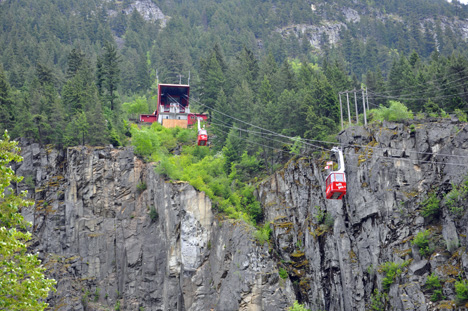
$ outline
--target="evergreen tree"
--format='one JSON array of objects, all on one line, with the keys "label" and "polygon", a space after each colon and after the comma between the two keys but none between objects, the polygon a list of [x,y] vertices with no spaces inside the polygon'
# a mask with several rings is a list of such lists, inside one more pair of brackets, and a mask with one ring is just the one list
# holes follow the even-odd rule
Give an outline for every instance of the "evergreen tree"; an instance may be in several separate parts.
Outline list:
[{"label": "evergreen tree", "polygon": [[121,61],[121,57],[118,54],[116,48],[110,42],[106,42],[104,46],[104,52],[102,60],[103,87],[106,91],[105,97],[107,102],[110,104],[110,109],[115,110],[115,106],[117,97],[116,93],[118,86],[120,82],[120,70],[119,65]]},{"label": "evergreen tree", "polygon": [[85,59],[85,54],[78,48],[74,48],[70,53],[68,56],[68,60],[67,77],[69,79],[75,75],[77,71],[81,68]]},{"label": "evergreen tree", "polygon": [[212,116],[213,123],[212,124],[214,148],[216,150],[221,150],[225,143],[227,136],[228,129],[232,126],[233,120],[229,118],[225,117],[225,115],[232,115],[232,111],[225,94],[223,89],[221,89],[218,95],[215,106]]},{"label": "evergreen tree", "polygon": [[202,83],[201,96],[201,100],[204,105],[203,110],[206,111],[207,109],[211,120],[212,113],[212,109],[215,107],[217,98],[218,98],[220,90],[224,87],[225,77],[223,73],[222,68],[218,62],[216,55],[217,54],[213,52],[208,60],[202,60],[201,62],[202,66],[200,76]]},{"label": "evergreen tree", "polygon": [[223,148],[223,152],[225,159],[224,170],[228,176],[231,172],[232,166],[235,163],[240,161],[242,153],[243,153],[245,146],[244,140],[241,136],[239,131],[233,128],[231,128],[228,135],[225,146]]},{"label": "evergreen tree", "polygon": [[2,66],[0,63],[0,132],[4,132],[5,129],[12,129],[14,122],[14,118],[15,112],[14,112],[12,99],[10,97],[10,86]]}]

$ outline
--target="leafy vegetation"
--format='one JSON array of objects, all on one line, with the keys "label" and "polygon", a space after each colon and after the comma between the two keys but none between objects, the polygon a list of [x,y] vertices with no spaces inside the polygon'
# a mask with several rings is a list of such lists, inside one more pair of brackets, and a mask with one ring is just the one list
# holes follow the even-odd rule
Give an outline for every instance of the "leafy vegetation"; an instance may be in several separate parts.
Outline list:
[{"label": "leafy vegetation", "polygon": [[423,217],[428,218],[434,219],[435,218],[440,214],[440,200],[437,196],[435,192],[431,192],[429,195],[421,204],[422,209],[421,214]]},{"label": "leafy vegetation", "polygon": [[389,291],[390,287],[394,282],[396,278],[400,276],[402,272],[402,268],[406,267],[409,263],[407,260],[402,263],[387,262],[380,266],[378,271],[382,273],[386,276],[382,279],[382,286],[385,292]]},{"label": "leafy vegetation", "polygon": [[371,296],[371,302],[370,306],[371,310],[380,311],[386,310],[386,306],[388,301],[388,294],[384,292],[383,293],[378,290],[379,289],[374,289],[374,291]]},{"label": "leafy vegetation", "polygon": [[288,278],[288,273],[286,269],[282,267],[280,267],[279,270],[279,277],[280,275],[281,279],[285,279]]},{"label": "leafy vegetation", "polygon": [[457,216],[462,216],[465,210],[464,204],[466,199],[468,195],[468,179],[466,179],[459,185],[455,185],[457,184],[452,183],[452,190],[446,194],[445,199],[445,204],[451,212],[453,214]]},{"label": "leafy vegetation", "polygon": [[23,160],[19,155],[20,150],[17,146],[17,142],[11,142],[6,131],[0,143],[0,238],[1,243],[0,254],[0,310],[44,310],[48,305],[44,300],[51,290],[55,290],[54,286],[57,282],[53,279],[47,279],[44,274],[45,270],[41,265],[41,261],[34,255],[27,252],[27,243],[31,238],[31,234],[25,229],[32,224],[24,220],[18,209],[23,206],[29,206],[33,203],[24,199],[26,192],[17,195],[12,191],[7,189],[12,182],[17,183],[21,182],[22,177],[16,176],[10,165],[11,161],[19,162]]},{"label": "leafy vegetation", "polygon": [[433,253],[434,249],[430,244],[430,240],[431,234],[430,230],[426,230],[424,231],[420,231],[414,238],[411,243],[414,245],[418,246],[420,255],[424,257],[428,256]]},{"label": "leafy vegetation", "polygon": [[461,281],[456,281],[455,284],[456,297],[458,302],[461,303],[468,301],[468,281],[466,280],[459,280]]},{"label": "leafy vegetation", "polygon": [[149,213],[151,221],[155,222],[156,221],[158,220],[159,216],[159,215],[155,207],[154,206],[150,206],[150,210],[149,208],[150,213]]},{"label": "leafy vegetation", "polygon": [[396,101],[390,101],[390,106],[388,107],[380,106],[380,108],[370,110],[371,117],[373,120],[386,121],[401,121],[409,119],[413,119],[413,114],[408,109],[405,105],[400,102]]},{"label": "leafy vegetation", "polygon": [[[151,127],[140,129],[134,126],[131,130],[136,150],[139,154],[144,155],[158,163],[155,170],[169,179],[187,181],[199,191],[204,191],[219,211],[224,212],[229,218],[243,219],[252,224],[262,219],[262,211],[259,203],[254,196],[254,186],[247,182],[260,172],[261,163],[254,156],[250,156],[245,152],[236,161],[232,160],[229,166],[225,166],[226,158],[223,153],[216,152],[205,147],[195,146],[196,129],[164,128],[155,122]],[[175,155],[170,152],[177,148],[181,154]],[[267,232],[264,228],[263,235]],[[229,168],[229,173],[225,172]]]},{"label": "leafy vegetation", "polygon": [[289,311],[310,311],[310,309],[305,308],[305,306],[301,304],[297,301],[294,301],[293,306],[289,307],[288,310]]},{"label": "leafy vegetation", "polygon": [[270,236],[272,229],[271,231],[270,223],[265,223],[264,225],[255,231],[254,236],[257,241],[260,245],[262,245],[266,242],[270,240]]},{"label": "leafy vegetation", "polygon": [[442,286],[439,279],[437,275],[433,274],[432,274],[428,276],[428,277],[425,284],[425,288],[431,291],[432,293],[431,297],[431,301],[436,302],[445,298],[442,293]]}]

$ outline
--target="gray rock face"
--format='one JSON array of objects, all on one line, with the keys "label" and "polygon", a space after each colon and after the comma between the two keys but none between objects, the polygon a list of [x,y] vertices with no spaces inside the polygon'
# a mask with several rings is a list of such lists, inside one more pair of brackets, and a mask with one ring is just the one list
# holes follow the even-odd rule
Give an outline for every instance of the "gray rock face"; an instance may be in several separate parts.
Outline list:
[{"label": "gray rock face", "polygon": [[83,147],[70,148],[64,153],[41,149],[36,143],[22,147],[24,159],[16,169],[17,174],[26,176],[29,182],[20,184],[18,191],[28,188],[36,203],[32,209],[22,211],[26,218],[33,222],[33,229],[36,239],[35,246],[52,276],[58,281],[57,290],[49,300],[54,310],[109,310],[120,304],[121,310],[238,310],[284,310],[293,302],[294,294],[291,283],[279,279],[277,265],[270,255],[268,245],[257,245],[251,228],[240,222],[219,220],[214,217],[210,200],[187,183],[170,183],[154,173],[153,166],[136,159],[131,149],[90,149]]},{"label": "gray rock face", "polygon": [[[432,310],[438,306],[430,301],[432,291],[423,289],[427,276],[433,273],[439,276],[448,300],[455,300],[453,284],[458,276],[466,279],[467,211],[456,217],[441,203],[441,213],[434,222],[421,216],[421,203],[432,190],[440,198],[451,189],[450,183],[459,184],[468,174],[468,131],[464,124],[457,124],[445,119],[436,123],[421,123],[411,127],[401,124],[384,123],[382,128],[351,127],[339,135],[339,140],[344,147],[348,192],[343,201],[325,200],[325,181],[326,173],[323,168],[328,157],[315,162],[305,158],[290,161],[285,168],[260,184],[258,195],[265,209],[265,218],[274,223],[273,239],[280,258],[285,262],[299,298],[312,310],[361,310],[370,309],[371,297],[376,289],[381,293],[385,292],[381,281],[388,276],[382,270],[382,264],[389,262],[402,267],[394,278],[388,293],[387,306],[395,310]],[[419,254],[419,247],[412,245],[413,237],[422,230],[430,230],[429,246],[434,252],[432,256]]]},{"label": "gray rock face", "polygon": [[137,0],[130,4],[130,6],[125,10],[126,14],[132,14],[133,10],[137,10],[145,20],[150,21],[154,21],[161,20],[161,27],[164,28],[169,18],[163,14],[161,10],[155,3],[150,0]]},{"label": "gray rock face", "polygon": [[[274,310],[286,310],[296,299],[312,310],[367,310],[377,301],[393,310],[436,310],[455,303],[455,282],[468,273],[467,235],[468,202],[459,202],[464,212],[455,216],[442,201],[440,213],[433,221],[421,216],[422,203],[431,191],[441,198],[468,175],[468,130],[464,124],[445,119],[441,121],[411,125],[386,123],[380,128],[351,127],[338,135],[345,154],[348,193],[342,201],[325,199],[325,172],[322,168],[329,157],[292,159],[284,168],[259,184],[257,195],[262,204],[266,221],[270,221],[273,231],[270,245],[258,245],[253,236],[253,229],[241,221],[227,220],[213,214],[210,199],[187,184],[170,182],[155,174],[152,164],[140,161],[129,149],[75,147],[63,152],[41,148],[36,144],[23,144],[24,161],[15,168],[17,173],[26,177],[18,186],[18,191],[28,189],[36,205],[21,212],[32,222],[35,239],[32,247],[39,252],[50,274],[58,281],[57,292],[51,295],[50,303],[54,310],[108,310],[120,305],[121,310]],[[447,300],[443,304],[431,301],[432,291],[423,286],[431,273],[441,280],[441,291]],[[430,231],[428,254],[420,253],[420,246],[412,243],[417,232]],[[384,263],[396,270],[391,278],[384,270]],[[287,278],[279,277],[279,270],[287,271]]]}]

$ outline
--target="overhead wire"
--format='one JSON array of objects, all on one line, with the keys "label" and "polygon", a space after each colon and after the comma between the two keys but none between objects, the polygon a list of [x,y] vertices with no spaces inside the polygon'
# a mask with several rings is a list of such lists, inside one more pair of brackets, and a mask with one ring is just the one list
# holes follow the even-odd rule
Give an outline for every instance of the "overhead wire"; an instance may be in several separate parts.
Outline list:
[{"label": "overhead wire", "polygon": [[413,86],[409,86],[401,88],[397,88],[385,90],[384,93],[390,93],[405,90],[423,86],[424,85],[431,85],[431,83],[442,83],[447,84],[456,82],[467,78],[468,77],[464,77],[456,80],[448,81],[446,81],[446,79],[452,76],[457,75],[464,72],[466,70],[468,74],[468,68],[466,68],[461,71],[444,76],[440,78],[426,81],[423,83],[418,83],[417,85]]},{"label": "overhead wire", "polygon": [[[440,154],[428,152],[410,151],[403,149],[392,148],[384,147],[374,147],[365,145],[349,144],[340,143],[328,141],[301,138],[301,142],[312,147],[317,148],[328,151],[330,151],[321,146],[317,146],[313,144],[307,143],[310,141],[322,143],[327,144],[338,144],[344,147],[355,147],[373,149],[378,149],[387,151],[391,151],[404,152],[410,155],[413,154],[419,154],[437,156],[451,157],[462,158],[468,158],[468,156],[457,155],[449,154]],[[252,124],[231,116],[197,101],[198,103],[207,108],[217,112],[227,117],[238,121],[251,126],[265,131],[266,133],[247,130],[233,126],[230,126],[238,130],[242,130],[250,133],[261,134],[259,135],[268,134],[274,136],[285,138],[294,141],[294,137],[291,137],[274,132]],[[459,163],[444,162],[436,161],[431,161],[415,159],[403,158],[398,158],[382,156],[377,156],[382,158],[391,159],[400,159],[404,161],[418,161],[419,163],[423,163],[442,164],[449,165],[468,166],[468,165]],[[282,141],[276,141],[278,142],[285,143]]]}]

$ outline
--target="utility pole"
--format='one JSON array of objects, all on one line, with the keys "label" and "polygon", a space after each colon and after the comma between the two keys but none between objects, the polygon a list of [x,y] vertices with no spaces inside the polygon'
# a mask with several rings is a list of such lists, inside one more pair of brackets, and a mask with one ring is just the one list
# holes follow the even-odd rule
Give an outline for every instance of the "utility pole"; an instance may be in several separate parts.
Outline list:
[{"label": "utility pole", "polygon": [[351,124],[351,118],[350,111],[349,98],[349,94],[350,93],[346,92],[347,98],[347,106],[348,114],[349,124]]},{"label": "utility pole", "polygon": [[182,75],[180,74],[178,75],[179,79],[179,84],[181,84],[181,78],[185,76]]},{"label": "utility pole", "polygon": [[341,93],[339,93],[340,109],[340,113],[341,127],[342,131],[344,129],[343,122],[343,113],[342,104]]},{"label": "utility pole", "polygon": [[364,119],[364,123],[366,127],[367,125],[366,107],[364,94],[364,90],[362,90],[362,97],[363,105]]},{"label": "utility pole", "polygon": [[360,123],[359,122],[358,113],[357,98],[356,90],[354,88],[354,97],[355,101],[356,117],[356,124]]},{"label": "utility pole", "polygon": [[369,110],[369,104],[368,97],[367,86],[366,88],[366,94],[367,108],[368,112]]}]

